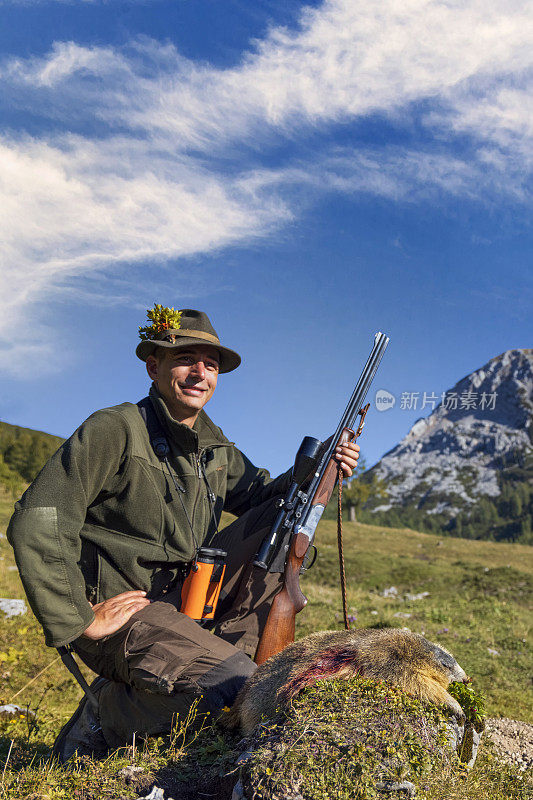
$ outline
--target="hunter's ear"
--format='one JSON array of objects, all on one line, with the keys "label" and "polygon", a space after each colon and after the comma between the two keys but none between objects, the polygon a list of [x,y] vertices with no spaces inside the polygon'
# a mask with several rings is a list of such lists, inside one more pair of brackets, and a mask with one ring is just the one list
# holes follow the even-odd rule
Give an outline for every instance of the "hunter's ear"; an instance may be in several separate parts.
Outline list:
[{"label": "hunter's ear", "polygon": [[146,369],[149,376],[153,381],[157,380],[158,374],[158,362],[154,355],[149,355],[146,360]]}]

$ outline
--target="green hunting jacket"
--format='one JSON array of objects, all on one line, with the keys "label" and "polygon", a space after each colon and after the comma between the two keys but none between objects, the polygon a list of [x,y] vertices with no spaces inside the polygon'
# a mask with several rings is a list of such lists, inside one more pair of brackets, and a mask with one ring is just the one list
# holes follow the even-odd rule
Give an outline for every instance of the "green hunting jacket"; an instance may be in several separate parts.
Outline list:
[{"label": "green hunting jacket", "polygon": [[134,588],[144,590],[153,598],[164,592],[193,558],[195,550],[192,528],[197,545],[209,539],[214,529],[207,487],[198,462],[203,453],[210,454],[204,469],[214,497],[216,523],[224,509],[238,516],[288,488],[290,472],[272,480],[266,470],[255,467],[224,435],[202,410],[192,429],[174,420],[154,385],[149,394],[171,448],[170,462],[181,496],[180,501],[172,478],[151,447],[148,432],[137,405],[128,403],[97,411],[57,450],[16,505],[7,532],[30,605],[45,630],[46,644],[58,647],[77,639],[95,618],[90,605]]}]

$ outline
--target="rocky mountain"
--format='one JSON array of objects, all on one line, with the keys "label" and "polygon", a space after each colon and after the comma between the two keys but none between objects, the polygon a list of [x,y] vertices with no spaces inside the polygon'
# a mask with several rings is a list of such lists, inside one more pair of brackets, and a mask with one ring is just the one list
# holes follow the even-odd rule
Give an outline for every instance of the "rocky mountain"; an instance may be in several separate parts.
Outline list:
[{"label": "rocky mountain", "polygon": [[505,352],[461,380],[450,390],[431,400],[435,407],[430,415],[417,421],[403,440],[383,457],[369,472],[384,481],[388,498],[366,503],[364,517],[369,521],[416,526],[429,530],[440,530],[473,537],[514,539],[533,543],[531,531],[533,467],[533,349],[518,349]]}]

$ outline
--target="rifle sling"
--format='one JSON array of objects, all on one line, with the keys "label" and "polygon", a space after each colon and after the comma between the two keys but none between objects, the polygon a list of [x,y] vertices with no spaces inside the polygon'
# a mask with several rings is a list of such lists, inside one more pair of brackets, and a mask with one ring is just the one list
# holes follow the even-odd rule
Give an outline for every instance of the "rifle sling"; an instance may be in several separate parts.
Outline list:
[{"label": "rifle sling", "polygon": [[[59,654],[63,663],[78,683],[82,689],[96,716],[98,717],[99,707],[98,699],[96,695],[85,679],[77,663],[72,654],[70,646],[66,645],[57,648]],[[104,680],[102,677],[100,681]]]},{"label": "rifle sling", "polygon": [[346,581],[343,549],[342,528],[342,491],[344,478],[341,465],[339,463],[338,470],[338,493],[337,516],[337,534],[339,558],[339,564],[343,610],[343,614],[345,630],[350,630],[350,627],[347,612],[347,598]]}]

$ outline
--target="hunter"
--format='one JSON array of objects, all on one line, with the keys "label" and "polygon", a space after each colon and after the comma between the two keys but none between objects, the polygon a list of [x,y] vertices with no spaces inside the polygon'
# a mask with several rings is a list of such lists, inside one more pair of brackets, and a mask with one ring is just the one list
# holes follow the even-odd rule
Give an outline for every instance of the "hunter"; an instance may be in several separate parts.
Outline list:
[{"label": "hunter", "polygon": [[[44,631],[47,646],[68,647],[99,676],[92,685],[99,711],[84,697],[56,740],[53,753],[64,763],[76,752],[101,757],[111,750],[131,743],[134,732],[140,737],[170,733],[175,715],[186,715],[195,699],[200,715],[230,706],[243,683],[257,668],[252,660],[273,599],[280,588],[282,575],[253,568],[253,559],[276,514],[275,500],[289,488],[290,470],[273,480],[265,469],[256,467],[229,441],[203,410],[216,389],[219,374],[238,368],[241,356],[221,343],[206,313],[194,310],[173,311],[171,327],[155,323],[145,329],[136,351],[153,382],[147,398],[94,412],[54,454],[17,504],[7,532],[30,604]],[[201,544],[227,551],[226,571],[215,618],[211,625],[199,624],[181,612],[181,586]],[[359,446],[347,443],[335,456],[348,478],[357,464]],[[163,463],[154,447],[154,440],[161,431],[171,450]],[[238,519],[219,532],[218,527],[222,509]]]}]

